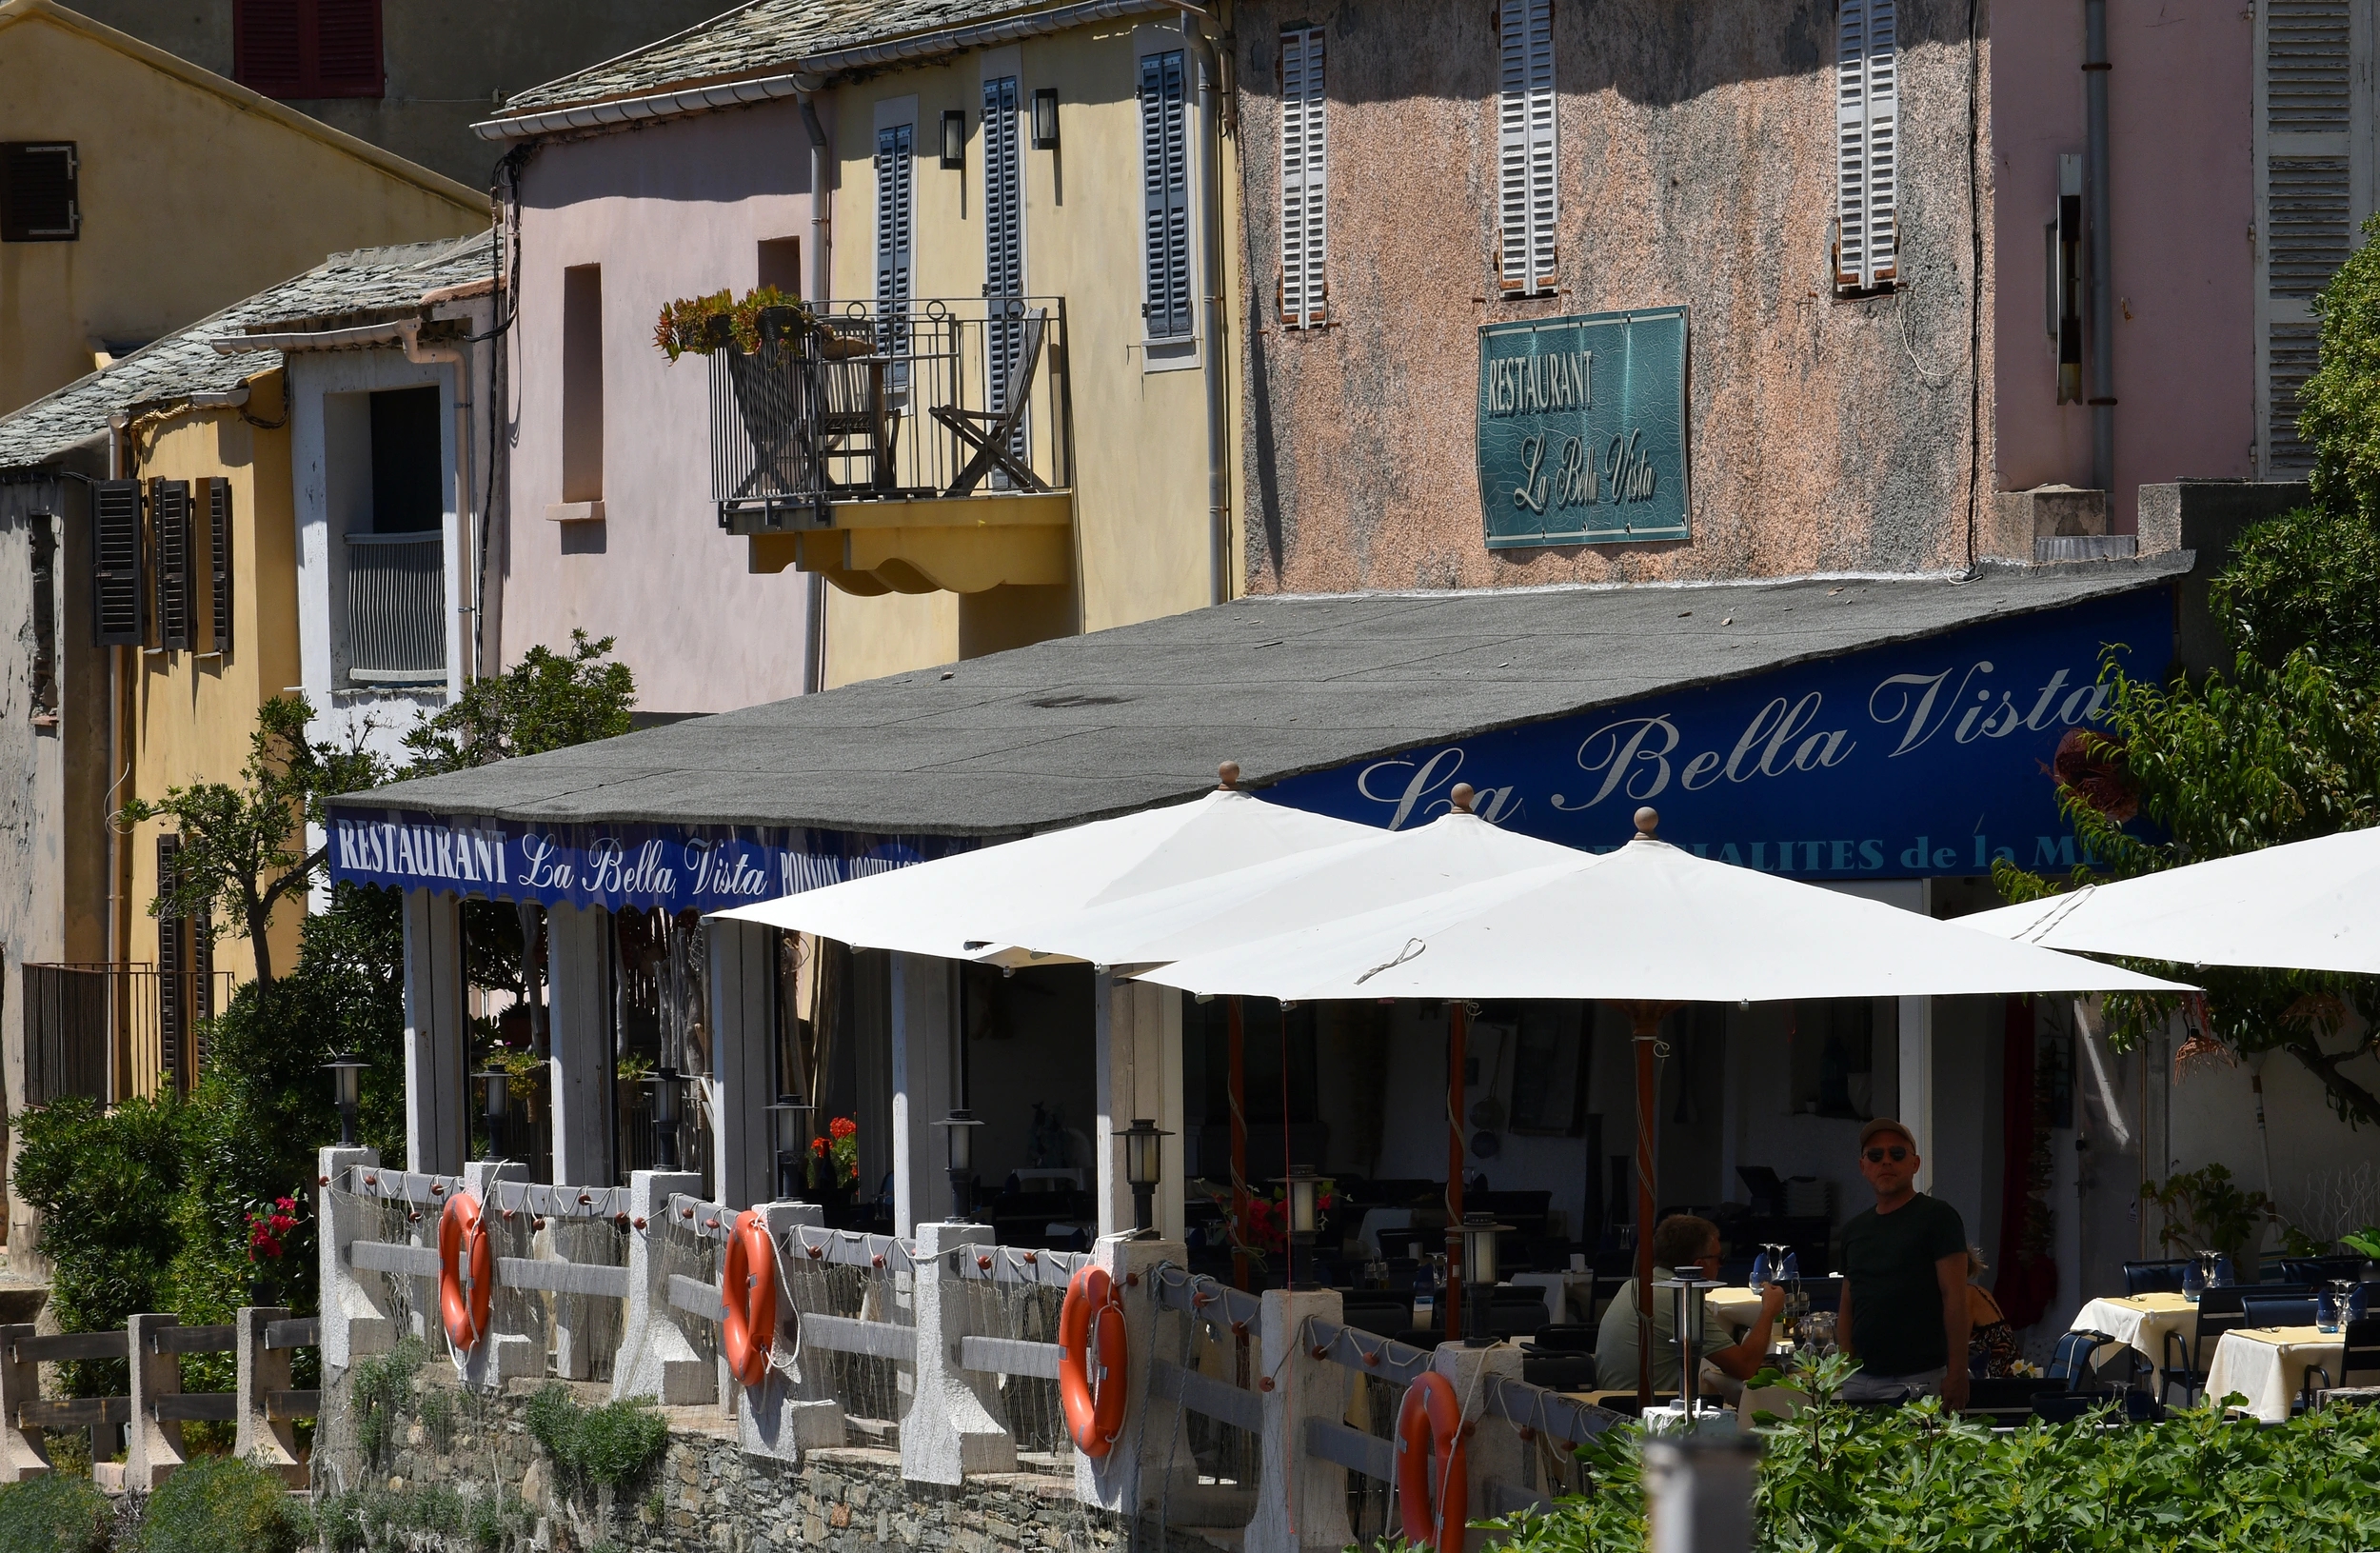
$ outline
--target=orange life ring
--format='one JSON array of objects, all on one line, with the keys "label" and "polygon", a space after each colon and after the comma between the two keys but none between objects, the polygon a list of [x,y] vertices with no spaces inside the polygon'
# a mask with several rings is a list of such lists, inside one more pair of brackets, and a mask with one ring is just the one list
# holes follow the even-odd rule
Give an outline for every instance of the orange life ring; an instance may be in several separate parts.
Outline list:
[{"label": "orange life ring", "polygon": [[488,1329],[490,1299],[494,1283],[492,1245],[482,1221],[481,1205],[471,1193],[459,1191],[448,1198],[439,1223],[440,1310],[450,1344],[463,1354],[472,1352]]},{"label": "orange life ring", "polygon": [[1452,1383],[1442,1374],[1425,1371],[1409,1386],[1400,1408],[1398,1424],[1397,1490],[1399,1496],[1402,1536],[1413,1547],[1433,1547],[1440,1553],[1462,1553],[1467,1519],[1467,1450],[1463,1441],[1459,1401]]},{"label": "orange life ring", "polygon": [[[1078,1269],[1068,1283],[1059,1320],[1059,1387],[1068,1429],[1078,1450],[1094,1459],[1106,1457],[1123,1425],[1126,1395],[1127,1337],[1123,1308],[1110,1275],[1102,1267],[1087,1266]],[[1102,1374],[1095,1385],[1089,1370],[1088,1354],[1095,1334]]]},{"label": "orange life ring", "polygon": [[746,1387],[759,1386],[767,1376],[777,1315],[776,1262],[773,1243],[761,1215],[748,1209],[739,1216],[726,1243],[722,1264],[722,1296],[724,1306],[723,1344],[730,1371]]}]

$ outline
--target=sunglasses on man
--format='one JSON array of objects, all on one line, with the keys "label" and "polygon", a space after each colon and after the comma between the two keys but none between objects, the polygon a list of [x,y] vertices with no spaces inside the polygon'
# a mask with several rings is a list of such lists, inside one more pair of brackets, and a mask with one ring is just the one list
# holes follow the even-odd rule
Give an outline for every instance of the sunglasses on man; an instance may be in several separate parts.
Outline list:
[{"label": "sunglasses on man", "polygon": [[1890,1146],[1871,1146],[1865,1152],[1865,1159],[1871,1164],[1880,1164],[1889,1159],[1894,1163],[1901,1163],[1909,1158],[1910,1150],[1901,1145]]}]

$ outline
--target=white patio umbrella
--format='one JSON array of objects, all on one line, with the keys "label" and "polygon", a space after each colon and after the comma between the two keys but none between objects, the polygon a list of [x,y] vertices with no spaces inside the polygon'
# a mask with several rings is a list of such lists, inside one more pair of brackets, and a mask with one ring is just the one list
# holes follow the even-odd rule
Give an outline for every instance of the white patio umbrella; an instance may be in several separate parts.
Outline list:
[{"label": "white patio umbrella", "polygon": [[1007,941],[1032,923],[1101,900],[1111,900],[1377,833],[1372,827],[1268,803],[1237,789],[1238,767],[1226,762],[1221,787],[1198,799],[1049,832],[716,913],[715,917],[814,933],[853,945],[958,959]]},{"label": "white patio umbrella", "polygon": [[[1701,858],[1653,838],[1656,816],[1649,808],[1636,815],[1641,835],[1615,853],[1572,864],[1535,867],[1419,901],[1360,911],[1293,933],[1199,955],[1141,973],[1141,979],[1203,994],[1264,995],[1287,1002],[1350,998],[1597,999],[1628,1006],[1637,1038],[1638,1319],[1649,1324],[1655,1195],[1653,1045],[1660,1019],[1683,1002],[2120,990],[2189,990],[2174,984],[1985,934],[1868,900]],[[1640,1395],[1650,1400],[1650,1339],[1640,1342]]]},{"label": "white patio umbrella", "polygon": [[2071,892],[1958,919],[1960,924],[2026,944],[2193,965],[2265,966],[2370,974],[2380,970],[2380,827],[2276,846],[2121,881],[2087,886]]}]

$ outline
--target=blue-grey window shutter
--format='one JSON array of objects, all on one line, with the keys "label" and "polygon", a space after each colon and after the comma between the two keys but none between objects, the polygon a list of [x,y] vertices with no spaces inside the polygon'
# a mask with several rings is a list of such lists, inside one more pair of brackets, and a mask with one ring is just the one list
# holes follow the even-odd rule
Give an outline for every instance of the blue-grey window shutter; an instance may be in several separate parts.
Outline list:
[{"label": "blue-grey window shutter", "polygon": [[[877,268],[875,298],[879,315],[880,348],[898,358],[908,353],[907,315],[912,296],[914,222],[913,187],[913,125],[902,125],[879,129],[877,140]],[[897,386],[906,387],[906,361],[895,365],[894,377]]]},{"label": "blue-grey window shutter", "polygon": [[1141,57],[1140,92],[1145,210],[1144,253],[1147,333],[1150,338],[1181,338],[1193,333],[1188,209],[1185,55],[1180,50]]},{"label": "blue-grey window shutter", "polygon": [[[985,297],[987,301],[986,403],[992,413],[1005,412],[1009,406],[1023,338],[1021,299],[1025,290],[1021,183],[1020,89],[1017,77],[1009,76],[982,82],[982,163],[985,236]],[[1016,452],[1024,452],[1024,428],[1021,425],[1011,446]]]}]

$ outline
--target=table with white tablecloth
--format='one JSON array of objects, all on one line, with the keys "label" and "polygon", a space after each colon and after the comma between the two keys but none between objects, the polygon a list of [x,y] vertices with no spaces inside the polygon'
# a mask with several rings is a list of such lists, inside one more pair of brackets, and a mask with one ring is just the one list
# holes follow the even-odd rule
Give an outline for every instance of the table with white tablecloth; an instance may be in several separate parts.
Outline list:
[{"label": "table with white tablecloth", "polygon": [[2247,1411],[2266,1423],[2285,1423],[2300,1392],[2307,1369],[2319,1365],[2335,1376],[2343,1351],[2341,1333],[2322,1331],[2312,1325],[2273,1328],[2240,1328],[2223,1335],[2209,1364],[2206,1397],[2218,1402],[2231,1392],[2245,1395]]},{"label": "table with white tablecloth", "polygon": [[[2176,1334],[2185,1348],[2194,1341],[2199,1307],[2180,1293],[2153,1292],[2141,1295],[2094,1299],[2085,1304],[2071,1322],[2069,1329],[2105,1332],[2121,1344],[2139,1353],[2162,1372],[2167,1363],[2166,1341],[2168,1334]],[[2093,1355],[2094,1365],[2112,1357],[2112,1347],[2103,1347]]]}]

